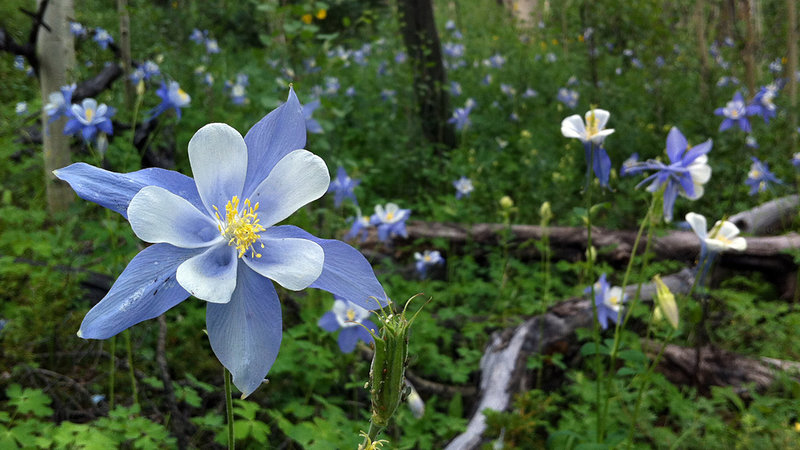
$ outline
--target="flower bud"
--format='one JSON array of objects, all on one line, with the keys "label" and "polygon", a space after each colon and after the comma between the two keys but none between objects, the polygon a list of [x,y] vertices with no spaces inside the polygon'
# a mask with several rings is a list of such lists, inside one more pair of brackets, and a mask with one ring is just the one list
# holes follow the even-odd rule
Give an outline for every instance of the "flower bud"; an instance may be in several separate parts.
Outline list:
[{"label": "flower bud", "polygon": [[510,196],[503,196],[499,201],[500,206],[505,210],[511,209],[514,205],[514,203]]},{"label": "flower bud", "polygon": [[541,225],[544,227],[548,225],[553,216],[550,202],[546,201],[541,205],[540,209]]},{"label": "flower bud", "polygon": [[674,296],[666,285],[661,279],[659,275],[657,275],[653,278],[656,285],[656,298],[657,304],[656,315],[658,316],[662,315],[666,317],[670,324],[675,329],[677,329],[679,325],[679,313]]}]

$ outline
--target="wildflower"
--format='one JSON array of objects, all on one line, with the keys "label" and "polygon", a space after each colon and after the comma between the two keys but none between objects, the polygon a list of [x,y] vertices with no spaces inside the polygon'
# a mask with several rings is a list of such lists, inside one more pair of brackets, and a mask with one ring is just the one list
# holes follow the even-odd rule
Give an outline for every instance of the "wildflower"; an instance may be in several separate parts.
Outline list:
[{"label": "wildflower", "polygon": [[315,16],[318,20],[324,20],[327,16],[327,10],[325,9],[322,9],[318,10]]},{"label": "wildflower", "polygon": [[792,164],[796,167],[800,167],[800,152],[796,152],[792,157]]},{"label": "wildflower", "polygon": [[59,92],[53,92],[48,95],[49,101],[44,107],[45,112],[49,117],[49,124],[61,117],[69,114],[69,110],[71,103],[71,98],[73,93],[76,88],[76,84],[62,86]]},{"label": "wildflower", "polygon": [[156,93],[162,100],[160,104],[153,110],[151,119],[157,116],[171,108],[175,111],[177,118],[181,119],[181,108],[188,106],[192,98],[184,91],[180,87],[179,83],[175,81],[171,81],[167,84],[162,82],[161,86]]},{"label": "wildflower", "polygon": [[707,225],[706,218],[702,215],[691,212],[686,215],[686,220],[700,240],[702,245],[710,252],[717,253],[729,250],[744,251],[747,246],[746,240],[738,235],[740,231],[732,222],[726,221],[717,221],[711,230],[707,232]]},{"label": "wildflower", "polygon": [[566,88],[560,88],[558,91],[557,99],[570,109],[574,109],[577,105],[579,97],[579,95],[577,91]]},{"label": "wildflower", "polygon": [[333,95],[337,94],[341,86],[339,80],[334,77],[325,77],[325,93],[329,95]]},{"label": "wildflower", "polygon": [[456,199],[460,199],[465,196],[469,196],[474,189],[472,182],[469,178],[463,176],[457,180],[453,182],[453,186],[455,187],[456,191]]},{"label": "wildflower", "polygon": [[206,39],[205,43],[206,51],[209,54],[216,54],[220,53],[220,50],[217,39],[208,38],[210,39]]},{"label": "wildflower", "polygon": [[755,149],[759,148],[759,146],[757,140],[752,135],[748,135],[745,139],[745,145],[748,147]]},{"label": "wildflower", "polygon": [[552,63],[557,61],[557,58],[555,54],[551,52],[548,52],[545,56],[546,61]]},{"label": "wildflower", "polygon": [[746,183],[751,189],[749,193],[750,195],[754,195],[760,192],[764,192],[768,187],[769,189],[771,183],[782,184],[783,182],[774,175],[769,169],[767,163],[761,161],[755,157],[751,157],[752,161],[751,167],[747,178]]},{"label": "wildflower", "polygon": [[656,304],[655,317],[657,321],[662,316],[666,317],[672,327],[677,330],[679,325],[679,314],[675,298],[666,284],[662,280],[658,274],[653,278],[656,285]]},{"label": "wildflower", "polygon": [[620,176],[627,176],[632,175],[631,171],[639,162],[639,157],[638,152],[635,152],[627,159],[623,162],[620,172]]},{"label": "wildflower", "polygon": [[245,86],[237,83],[238,84],[232,84],[230,88],[230,92],[231,100],[234,104],[239,105],[246,103],[247,99],[245,90]]},{"label": "wildflower", "polygon": [[782,58],[777,58],[769,64],[769,70],[774,74],[778,74],[782,72],[783,70],[783,65],[781,59]]},{"label": "wildflower", "polygon": [[350,198],[357,207],[358,203],[354,191],[355,187],[357,187],[361,180],[354,180],[350,178],[343,167],[339,166],[337,170],[337,177],[331,182],[327,192],[334,192],[334,203],[337,208],[341,205],[345,198]]},{"label": "wildflower", "polygon": [[406,53],[402,51],[398,51],[395,56],[395,61],[397,64],[401,64],[405,62],[407,59],[407,55]]},{"label": "wildflower", "polygon": [[484,61],[484,64],[489,66],[493,68],[499,69],[502,68],[506,61],[506,60],[503,56],[499,54],[496,54],[491,57],[488,60]]},{"label": "wildflower", "polygon": [[752,130],[747,116],[755,113],[754,107],[746,107],[742,96],[740,92],[736,92],[732,100],[728,102],[724,108],[717,108],[715,111],[715,115],[721,115],[725,117],[719,128],[719,132],[724,131],[736,125],[742,130],[748,133]]},{"label": "wildflower", "polygon": [[491,74],[488,74],[484,76],[485,77],[481,80],[481,84],[487,86],[491,84],[493,79]]},{"label": "wildflower", "polygon": [[159,66],[155,62],[148,60],[142,65],[143,77],[144,80],[149,80],[153,77],[160,75],[160,70]]},{"label": "wildflower", "polygon": [[465,46],[460,43],[452,43],[448,42],[443,45],[442,50],[445,55],[450,58],[456,59],[464,57],[465,52]]},{"label": "wildflower", "polygon": [[322,127],[317,120],[312,117],[313,112],[320,106],[320,100],[316,99],[302,106],[303,111],[303,115],[305,119],[306,127],[308,132],[314,134],[319,134],[324,132]]},{"label": "wildflower", "polygon": [[428,269],[435,266],[443,264],[445,260],[442,257],[439,251],[433,250],[426,250],[421,254],[415,251],[414,256],[416,263],[416,269],[422,278],[426,278]]},{"label": "wildflower", "polygon": [[453,113],[453,116],[447,122],[453,124],[457,130],[461,130],[468,126],[471,122],[469,118],[469,114],[476,104],[474,100],[470,98],[465,102],[465,106],[462,108],[456,108]]},{"label": "wildflower", "polygon": [[362,215],[360,209],[359,209],[356,217],[351,218],[353,221],[351,228],[345,236],[345,240],[351,240],[360,237],[361,243],[367,240],[369,229],[372,226],[371,217],[367,215]]},{"label": "wildflower", "polygon": [[655,63],[656,67],[660,68],[664,66],[666,63],[665,59],[661,56],[657,56],[655,59]]},{"label": "wildflower", "polygon": [[664,187],[663,215],[667,222],[671,222],[675,199],[679,193],[691,200],[695,200],[701,197],[704,192],[703,185],[711,178],[711,168],[707,163],[707,153],[713,148],[711,139],[694,147],[689,146],[687,141],[678,128],[674,127],[669,132],[666,143],[666,150],[669,161],[669,166],[658,160],[649,160],[645,162],[638,163],[627,169],[626,174],[639,173],[648,170],[657,171],[638,184],[641,185],[653,181],[646,189],[650,192],[656,192]]},{"label": "wildflower", "polygon": [[[597,311],[597,319],[603,330],[608,329],[608,318],[617,323],[619,323],[622,303],[625,301],[623,294],[622,288],[616,286],[611,287],[606,279],[606,275],[604,272],[594,285],[594,300]],[[592,292],[592,287],[587,287],[585,293],[589,294]]]},{"label": "wildflower", "polygon": [[375,205],[375,213],[371,217],[371,224],[377,226],[378,236],[379,240],[385,242],[396,235],[407,237],[405,223],[410,215],[410,209],[400,209],[398,205],[394,203],[387,203],[385,207],[381,205]]},{"label": "wildflower", "polygon": [[78,335],[88,339],[106,339],[139,322],[159,316],[191,295],[207,302],[206,327],[213,352],[233,376],[233,383],[247,396],[260,385],[276,358],[281,340],[281,307],[272,280],[291,290],[312,287],[327,290],[366,309],[375,309],[386,297],[368,262],[358,251],[340,241],[320,239],[295,226],[274,226],[304,205],[323,195],[330,181],[325,161],[305,150],[306,135],[300,103],[291,89],[288,101],[253,126],[244,138],[228,125],[216,123],[201,128],[190,141],[188,153],[195,180],[173,171],[151,168],[127,174],[114,173],[80,163],[55,171],[57,177],[68,182],[81,197],[118,212],[128,219],[137,237],[154,244],[144,249],[130,263],[106,296],[85,316]]},{"label": "wildflower", "polygon": [[99,130],[107,134],[113,134],[113,127],[110,119],[115,113],[115,109],[103,104],[98,105],[96,100],[87,97],[80,105],[76,104],[71,105],[68,122],[66,124],[63,131],[65,135],[73,135],[79,132],[87,142],[93,140]]},{"label": "wildflower", "polygon": [[143,68],[140,67],[135,69],[131,72],[130,79],[132,84],[137,85],[144,80],[145,76],[145,72],[144,72]]},{"label": "wildflower", "polygon": [[28,111],[28,106],[26,102],[17,102],[15,107],[15,111],[17,115],[22,115],[27,113]]},{"label": "wildflower", "polygon": [[355,88],[352,86],[351,86],[346,89],[345,94],[346,96],[351,97],[355,96],[356,92]]},{"label": "wildflower", "polygon": [[301,16],[301,21],[306,24],[311,24],[313,19],[313,17],[312,15],[307,13]]},{"label": "wildflower", "polygon": [[775,84],[771,84],[762,87],[754,97],[751,103],[747,108],[752,114],[761,116],[764,120],[765,123],[769,123],[770,119],[776,117],[776,107],[773,101],[777,94],[778,88]]},{"label": "wildflower", "polygon": [[208,32],[207,30],[203,31],[199,30],[200,29],[195,28],[190,35],[189,39],[197,44],[202,44],[207,36]]},{"label": "wildflower", "polygon": [[530,98],[537,97],[539,93],[535,90],[531,88],[527,88],[522,94],[522,98]]},{"label": "wildflower", "polygon": [[587,165],[591,165],[595,174],[599,179],[602,186],[607,186],[610,174],[611,162],[603,146],[604,139],[615,131],[612,129],[604,129],[610,115],[608,111],[600,109],[592,109],[585,114],[585,121],[578,115],[569,116],[562,121],[561,132],[566,137],[579,139],[584,144],[585,156]]},{"label": "wildflower", "polygon": [[13,65],[15,69],[22,71],[26,70],[25,62],[25,58],[21,55],[16,55],[18,56],[15,56]]},{"label": "wildflower", "polygon": [[394,101],[395,95],[396,97],[396,92],[395,90],[387,89],[383,89],[381,92],[381,99],[385,102],[390,101]]},{"label": "wildflower", "polygon": [[506,94],[507,96],[512,97],[516,94],[516,89],[512,86],[508,84],[501,83],[500,88],[502,93]]},{"label": "wildflower", "polygon": [[377,334],[378,330],[376,325],[368,319],[372,312],[356,304],[339,297],[335,297],[335,301],[332,309],[324,314],[317,323],[321,328],[329,332],[334,332],[341,329],[338,339],[338,343],[340,350],[344,353],[350,353],[354,351],[359,340],[368,345],[373,343],[373,338],[368,329]]},{"label": "wildflower", "polygon": [[734,86],[740,84],[738,78],[730,76],[723,76],[716,83],[717,87],[721,87]]},{"label": "wildflower", "polygon": [[450,86],[450,94],[455,97],[460,96],[462,93],[462,89],[461,84],[455,81],[451,81]]},{"label": "wildflower", "polygon": [[108,48],[108,45],[113,43],[114,41],[111,35],[107,31],[99,27],[95,29],[95,34],[93,40],[98,43],[100,47],[104,50]]},{"label": "wildflower", "polygon": [[456,25],[454,21],[452,19],[448,19],[445,25],[445,29],[449,31],[452,31],[456,29]]},{"label": "wildflower", "polygon": [[70,24],[70,32],[76,37],[83,37],[87,36],[88,33],[85,27],[81,24],[75,21],[70,21],[69,26]]},{"label": "wildflower", "polygon": [[204,84],[205,84],[208,86],[212,86],[214,82],[214,78],[212,74],[210,73],[206,73],[203,79]]}]

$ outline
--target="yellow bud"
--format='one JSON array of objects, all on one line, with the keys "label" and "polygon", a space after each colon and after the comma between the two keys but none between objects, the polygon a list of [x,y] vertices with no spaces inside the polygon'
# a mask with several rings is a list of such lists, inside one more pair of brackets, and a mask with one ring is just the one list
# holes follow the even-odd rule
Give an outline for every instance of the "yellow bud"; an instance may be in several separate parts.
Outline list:
[{"label": "yellow bud", "polygon": [[301,21],[305,23],[306,24],[311,24],[313,18],[311,14],[303,14],[305,15],[301,16]]},{"label": "yellow bud", "polygon": [[553,216],[550,202],[546,201],[540,206],[540,215],[543,227],[549,223]]},{"label": "yellow bud", "polygon": [[656,314],[665,316],[673,328],[677,329],[679,325],[679,314],[676,302],[674,296],[666,285],[661,279],[659,275],[657,275],[653,278],[656,285],[656,297],[657,305]]},{"label": "yellow bud", "polygon": [[597,257],[597,252],[596,247],[592,246],[587,249],[586,254],[587,260],[596,261]]},{"label": "yellow bud", "polygon": [[145,85],[143,80],[139,80],[136,87],[136,92],[138,96],[142,96],[144,94],[145,90]]},{"label": "yellow bud", "polygon": [[503,196],[499,201],[500,207],[506,210],[511,209],[514,205],[514,203],[510,196]]},{"label": "yellow bud", "polygon": [[327,10],[323,9],[321,9],[317,12],[316,17],[319,20],[324,20],[327,16]]}]

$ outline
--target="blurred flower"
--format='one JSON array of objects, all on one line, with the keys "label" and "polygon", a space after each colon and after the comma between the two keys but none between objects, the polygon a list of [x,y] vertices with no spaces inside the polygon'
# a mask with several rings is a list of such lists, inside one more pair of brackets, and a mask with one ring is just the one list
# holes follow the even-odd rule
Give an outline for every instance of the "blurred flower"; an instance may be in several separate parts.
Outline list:
[{"label": "blurred flower", "polygon": [[655,59],[655,63],[656,67],[660,68],[662,67],[666,64],[665,59],[661,56],[657,56]]},{"label": "blurred flower", "polygon": [[501,83],[500,88],[502,93],[506,94],[507,96],[512,97],[516,94],[516,89],[512,86],[508,84]]},{"label": "blurred flower", "polygon": [[453,186],[455,187],[456,191],[456,199],[460,199],[465,196],[469,196],[474,189],[472,182],[469,178],[463,176],[457,180],[453,182]]},{"label": "blurred flower", "polygon": [[317,120],[312,117],[313,112],[318,109],[321,103],[319,99],[316,99],[302,106],[303,116],[305,120],[306,127],[308,132],[314,134],[320,134],[325,132],[322,127]]},{"label": "blurred flower", "polygon": [[98,404],[106,398],[104,395],[100,394],[96,394],[91,396],[91,400],[93,404],[97,405]]},{"label": "blurred flower", "polygon": [[651,193],[664,188],[663,213],[666,221],[670,222],[672,218],[675,199],[679,193],[693,201],[699,198],[704,194],[704,185],[710,178],[712,170],[707,163],[707,154],[712,148],[712,141],[710,140],[693,147],[689,146],[688,142],[678,128],[674,127],[669,132],[666,143],[666,152],[671,164],[667,165],[658,160],[650,160],[632,165],[626,170],[627,174],[640,173],[649,170],[657,171],[643,180],[637,187],[651,181],[647,189]]},{"label": "blurred flower", "polygon": [[63,116],[68,115],[71,104],[71,98],[73,93],[76,88],[76,84],[72,84],[61,87],[59,92],[53,92],[48,95],[49,101],[44,107],[45,112],[49,117],[49,123],[54,121]]},{"label": "blurred flower", "polygon": [[502,197],[501,197],[499,201],[499,204],[502,210],[509,210],[514,207],[514,202],[513,200],[510,196],[506,195]]},{"label": "blurred flower", "polygon": [[98,105],[95,99],[89,98],[83,100],[81,104],[72,104],[68,115],[69,119],[66,124],[63,131],[65,135],[75,135],[80,132],[85,141],[89,142],[93,140],[99,130],[107,134],[113,134],[113,128],[110,118],[115,114],[115,110],[104,104]]},{"label": "blurred flower", "polygon": [[620,176],[627,176],[632,175],[631,170],[638,164],[639,160],[639,156],[637,152],[635,152],[627,159],[623,163],[620,172]]},{"label": "blurred flower", "polygon": [[746,240],[742,237],[738,237],[739,231],[738,227],[731,222],[727,221],[717,221],[712,229],[707,232],[707,225],[706,218],[702,215],[691,212],[686,215],[686,220],[701,242],[709,252],[717,253],[729,250],[744,251],[747,246]]},{"label": "blurred flower", "polygon": [[341,205],[345,198],[350,198],[357,207],[358,203],[353,189],[359,185],[360,180],[354,180],[350,178],[343,167],[339,166],[337,170],[337,177],[331,182],[327,192],[331,192],[334,193],[334,203],[337,208]]},{"label": "blurred flower", "polygon": [[362,242],[366,240],[368,236],[369,229],[372,225],[371,221],[371,217],[367,215],[362,215],[360,209],[359,209],[356,217],[350,218],[354,221],[350,229],[344,238],[347,240],[351,240],[359,237]]},{"label": "blurred flower", "polygon": [[199,30],[200,29],[195,28],[190,35],[189,39],[197,44],[202,44],[207,36],[208,32],[207,30],[203,31]]},{"label": "blurred flower", "polygon": [[457,58],[463,58],[465,51],[465,46],[460,43],[453,43],[449,42],[444,44],[442,49],[445,56],[456,59]]},{"label": "blurred flower", "polygon": [[16,55],[14,59],[14,61],[13,65],[15,69],[22,71],[26,70],[25,62],[25,58],[21,55]]},{"label": "blurred flower", "polygon": [[394,59],[397,64],[401,64],[405,62],[407,59],[407,54],[403,51],[398,51],[396,54]]},{"label": "blurred flower", "polygon": [[325,9],[322,9],[318,10],[315,16],[318,20],[324,20],[327,16],[327,10]]},{"label": "blurred flower", "polygon": [[344,353],[350,353],[354,351],[359,340],[368,345],[373,344],[373,338],[368,329],[377,334],[378,330],[376,325],[368,319],[372,312],[356,304],[336,296],[332,309],[324,314],[318,322],[318,326],[329,332],[334,332],[341,329],[338,339],[338,343],[340,350]]},{"label": "blurred flower", "polygon": [[762,86],[758,93],[754,97],[751,103],[747,108],[748,113],[754,115],[759,115],[764,119],[765,123],[769,123],[770,119],[776,117],[776,107],[773,101],[778,91],[778,87],[774,84],[770,84],[766,86]]},{"label": "blurred flower", "polygon": [[484,64],[490,67],[498,69],[502,68],[506,61],[506,60],[503,56],[499,54],[495,54],[488,59],[484,61]]},{"label": "blurred flower", "polygon": [[153,77],[160,75],[160,69],[158,65],[154,62],[150,60],[146,60],[142,66],[144,74],[144,80],[149,80]]},{"label": "blurred flower", "polygon": [[800,152],[796,152],[792,157],[792,164],[796,167],[800,167]]},{"label": "blurred flower", "polygon": [[109,45],[113,43],[114,41],[111,35],[105,30],[101,28],[97,27],[95,30],[95,34],[93,40],[99,44],[102,49],[107,49]]},{"label": "blurred flower", "polygon": [[245,90],[245,86],[238,84],[232,84],[230,88],[230,95],[232,103],[239,105],[246,103],[247,99]]},{"label": "blurred flower", "polygon": [[715,109],[715,115],[721,115],[725,117],[719,128],[719,132],[724,131],[736,125],[742,130],[748,133],[752,130],[749,122],[747,116],[755,113],[755,109],[751,107],[746,107],[742,96],[740,92],[736,92],[732,100],[727,103],[725,107]]},{"label": "blurred flower", "polygon": [[492,75],[490,74],[486,74],[481,81],[481,84],[484,85],[488,86],[489,85],[492,83]]},{"label": "blurred flower", "polygon": [[405,223],[408,219],[410,215],[410,209],[400,209],[398,205],[394,203],[387,203],[385,207],[381,205],[375,205],[375,213],[371,217],[371,224],[377,226],[378,236],[379,240],[386,242],[396,235],[407,237]]},{"label": "blurred flower", "polygon": [[[600,325],[604,330],[608,328],[608,320],[610,319],[616,323],[619,323],[622,303],[625,301],[621,287],[611,287],[606,280],[606,275],[604,272],[594,285],[594,300],[597,311],[597,319]],[[592,294],[592,287],[587,287],[585,293]]]},{"label": "blurred flower", "polygon": [[416,269],[422,278],[427,277],[427,272],[431,267],[444,264],[445,260],[441,255],[439,251],[433,250],[426,250],[421,254],[415,251],[414,256],[416,263]]},{"label": "blurred flower", "polygon": [[757,158],[753,156],[750,170],[747,178],[746,183],[751,189],[749,193],[751,195],[766,191],[772,183],[780,184],[784,183],[774,175],[769,169],[768,165]]},{"label": "blurred flower", "polygon": [[181,119],[181,108],[188,106],[191,101],[191,97],[184,91],[180,87],[179,83],[175,81],[170,81],[168,84],[163,82],[156,93],[161,99],[161,103],[151,112],[151,119],[158,116],[169,109],[174,109],[175,112],[178,119]]},{"label": "blurred flower", "polygon": [[452,19],[448,19],[445,25],[445,29],[449,31],[452,31],[456,29],[456,27],[455,23]]},{"label": "blurred flower", "polygon": [[557,58],[555,54],[551,52],[548,52],[545,56],[546,61],[552,63],[557,61]]},{"label": "blurred flower", "polygon": [[219,42],[215,39],[210,38],[205,40],[206,52],[209,54],[216,54],[220,53],[220,49],[218,43]]},{"label": "blurred flower", "polygon": [[471,111],[476,104],[473,99],[469,98],[465,103],[465,106],[462,108],[456,108],[453,113],[453,115],[448,121],[448,123],[454,124],[457,130],[461,130],[468,126],[471,122],[469,118],[469,115]]},{"label": "blurred flower", "polygon": [[566,88],[560,88],[558,91],[557,99],[570,109],[574,109],[577,105],[579,97],[579,95],[577,91]]},{"label": "blurred flower", "polygon": [[140,82],[144,80],[145,74],[143,69],[141,68],[135,68],[131,73],[129,78],[130,78],[132,84],[136,85]]},{"label": "blurred flower", "polygon": [[450,94],[455,97],[460,96],[462,93],[462,89],[460,83],[459,83],[455,81],[451,81],[450,86]]},{"label": "blurred flower", "polygon": [[308,14],[303,14],[301,17],[301,21],[306,24],[311,24],[313,20],[313,16],[312,15],[307,13]]},{"label": "blurred flower", "polygon": [[781,57],[777,58],[769,64],[769,70],[774,74],[780,74],[783,70],[783,65],[781,61]]},{"label": "blurred flower", "polygon": [[396,91],[395,90],[387,89],[383,89],[381,92],[381,99],[385,102],[390,101],[394,101],[396,95]]},{"label": "blurred flower", "polygon": [[346,96],[351,97],[355,96],[356,92],[355,88],[352,86],[351,86],[346,89],[345,94]]},{"label": "blurred flower", "polygon": [[563,120],[561,126],[561,133],[568,138],[577,138],[583,143],[587,165],[591,166],[602,186],[607,186],[610,174],[611,162],[603,146],[604,139],[615,131],[612,129],[604,129],[610,115],[608,111],[600,109],[592,109],[585,114],[585,122],[578,114],[567,117]]},{"label": "blurred flower", "polygon": [[27,113],[28,111],[28,106],[26,102],[17,102],[15,108],[16,114],[18,115],[22,115]]},{"label": "blurred flower", "polygon": [[[214,82],[214,78],[212,74],[210,73],[206,73],[203,79],[203,82],[208,86],[212,86]],[[235,99],[234,102],[235,104]]]},{"label": "blurred flower", "polygon": [[325,77],[325,93],[329,95],[333,95],[337,94],[340,88],[340,83],[338,79],[334,77]]},{"label": "blurred flower", "polygon": [[70,32],[76,37],[86,37],[88,33],[88,32],[85,27],[81,24],[75,21],[72,21],[69,23],[70,27]]},{"label": "blurred flower", "polygon": [[531,98],[536,97],[538,96],[538,92],[536,90],[529,88],[528,88],[522,93],[522,98]]},{"label": "blurred flower", "polygon": [[84,318],[78,336],[88,339],[106,339],[139,322],[159,316],[191,295],[206,302],[206,328],[213,352],[233,376],[233,382],[245,397],[260,386],[277,356],[282,336],[281,305],[272,281],[292,291],[311,287],[327,290],[366,309],[375,309],[386,295],[365,258],[358,251],[340,241],[320,239],[295,226],[274,226],[305,205],[323,195],[330,181],[325,161],[303,149],[306,137],[300,104],[291,89],[288,101],[252,127],[244,138],[232,127],[219,123],[206,125],[193,136],[188,145],[189,161],[196,179],[172,171],[148,169],[122,175],[79,163],[54,172],[57,177],[70,183],[80,196],[127,216],[135,234],[150,245],[134,258],[107,294]]},{"label": "blurred flower", "polygon": [[716,83],[717,87],[721,87],[734,86],[739,84],[739,82],[738,78],[730,76],[723,76]]}]

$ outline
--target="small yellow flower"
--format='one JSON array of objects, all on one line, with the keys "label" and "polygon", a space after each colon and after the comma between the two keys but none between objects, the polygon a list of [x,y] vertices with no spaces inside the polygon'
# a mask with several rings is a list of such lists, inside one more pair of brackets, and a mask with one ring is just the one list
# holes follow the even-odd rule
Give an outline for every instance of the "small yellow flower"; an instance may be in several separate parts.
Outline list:
[{"label": "small yellow flower", "polygon": [[301,17],[301,21],[305,23],[306,24],[311,24],[313,18],[311,14],[305,14]]},{"label": "small yellow flower", "polygon": [[501,208],[506,209],[511,209],[514,205],[514,203],[510,196],[503,196],[499,201]]},{"label": "small yellow flower", "polygon": [[316,17],[319,20],[324,20],[327,16],[327,10],[325,9],[321,9],[317,12]]},{"label": "small yellow flower", "polygon": [[552,39],[552,41],[551,41],[553,45],[558,45],[559,41],[556,39]]},{"label": "small yellow flower", "polygon": [[578,37],[579,42],[584,42],[584,36],[581,34],[579,34]]}]

